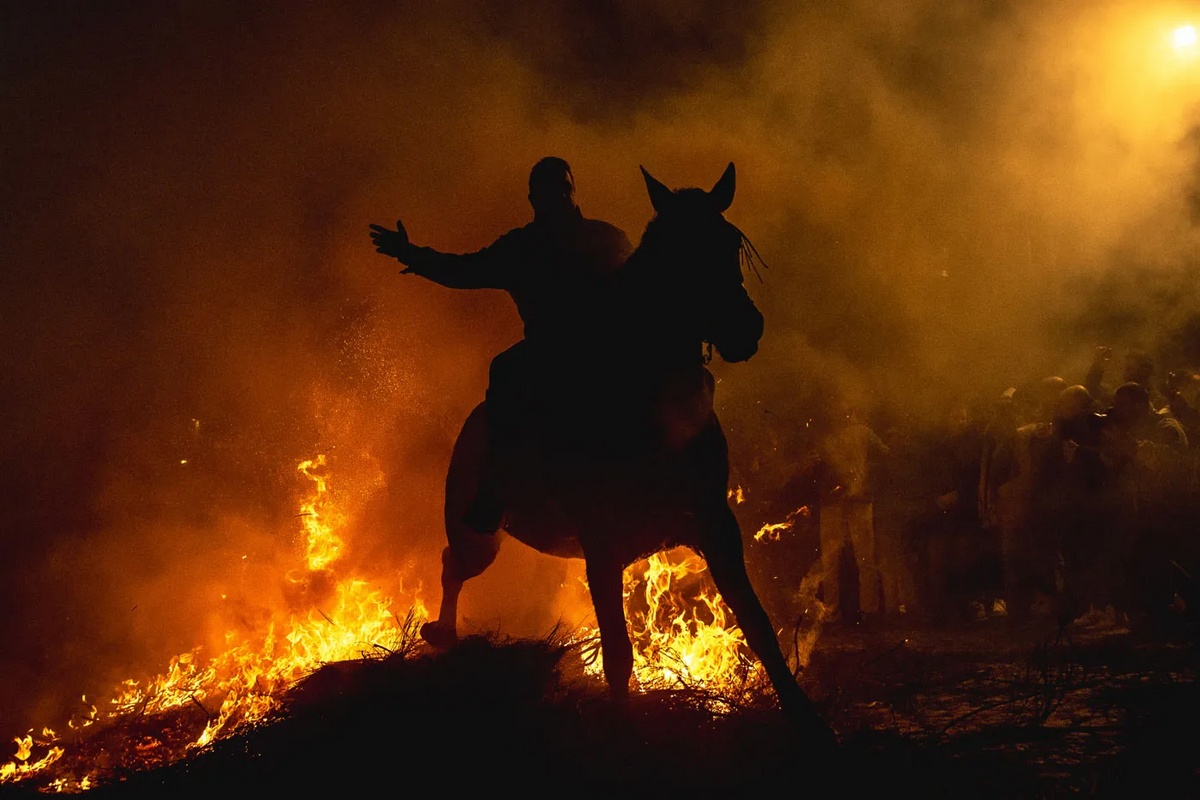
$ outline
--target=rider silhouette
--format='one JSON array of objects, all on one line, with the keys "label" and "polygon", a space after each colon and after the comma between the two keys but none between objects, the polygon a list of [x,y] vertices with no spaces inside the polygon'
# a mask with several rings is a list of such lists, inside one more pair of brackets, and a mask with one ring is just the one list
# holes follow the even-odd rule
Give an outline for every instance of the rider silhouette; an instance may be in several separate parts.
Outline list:
[{"label": "rider silhouette", "polygon": [[488,440],[479,490],[464,522],[480,533],[494,533],[502,522],[504,506],[500,484],[505,454],[539,419],[546,406],[549,385],[577,374],[580,359],[597,344],[586,312],[592,305],[594,292],[631,254],[633,247],[625,232],[610,223],[584,216],[576,202],[574,177],[567,161],[551,155],[538,161],[530,171],[528,197],[534,213],[533,222],[507,232],[484,249],[464,254],[447,253],[411,244],[400,220],[393,231],[372,223],[370,236],[378,252],[395,258],[406,266],[402,273],[413,273],[450,288],[504,290],[512,297],[523,323],[525,338],[491,360],[486,401]]}]

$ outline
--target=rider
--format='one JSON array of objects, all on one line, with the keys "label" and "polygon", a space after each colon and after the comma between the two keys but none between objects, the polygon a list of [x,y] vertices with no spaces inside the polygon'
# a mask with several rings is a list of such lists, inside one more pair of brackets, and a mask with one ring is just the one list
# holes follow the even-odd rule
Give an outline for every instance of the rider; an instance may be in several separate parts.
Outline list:
[{"label": "rider", "polygon": [[545,400],[545,384],[562,378],[562,370],[575,364],[589,334],[585,311],[591,304],[590,294],[625,261],[634,249],[626,233],[611,223],[583,216],[575,198],[575,182],[568,162],[552,155],[539,160],[530,171],[527,196],[535,215],[532,222],[503,234],[492,244],[475,252],[463,254],[447,253],[411,244],[400,220],[394,230],[371,224],[371,238],[378,252],[398,259],[410,272],[450,288],[490,288],[508,291],[524,324],[524,338],[492,360],[486,399],[488,441],[480,487],[464,522],[480,533],[494,533],[501,525],[504,507],[500,485],[503,452],[537,421],[537,400]]}]

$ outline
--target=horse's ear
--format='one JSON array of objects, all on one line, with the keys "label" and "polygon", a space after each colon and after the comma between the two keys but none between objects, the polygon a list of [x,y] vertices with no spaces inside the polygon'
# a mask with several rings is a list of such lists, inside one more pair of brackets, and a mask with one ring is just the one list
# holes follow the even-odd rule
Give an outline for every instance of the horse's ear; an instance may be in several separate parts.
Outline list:
[{"label": "horse's ear", "polygon": [[735,191],[735,169],[734,164],[730,162],[720,179],[708,193],[718,210],[722,213],[729,208],[732,203]]},{"label": "horse's ear", "polygon": [[672,196],[671,190],[648,173],[644,167],[640,166],[647,188],[652,205],[656,213],[660,213],[666,208],[667,204]]}]

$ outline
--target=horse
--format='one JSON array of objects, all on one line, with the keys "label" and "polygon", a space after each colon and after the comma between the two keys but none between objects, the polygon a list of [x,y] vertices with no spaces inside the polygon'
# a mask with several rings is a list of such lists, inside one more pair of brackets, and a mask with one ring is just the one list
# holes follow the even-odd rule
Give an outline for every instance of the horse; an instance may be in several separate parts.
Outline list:
[{"label": "horse", "polygon": [[[595,304],[607,341],[606,379],[587,406],[602,433],[560,448],[539,463],[516,463],[506,471],[504,533],[549,556],[582,560],[600,635],[604,674],[612,699],[622,703],[628,700],[634,657],[623,604],[624,569],[656,553],[682,546],[702,556],[715,585],[768,676],[782,711],[811,745],[836,747],[835,737],[797,681],[746,570],[741,529],[730,505],[728,443],[713,406],[714,379],[707,367],[714,349],[725,362],[743,362],[755,355],[763,330],[763,317],[745,289],[743,266],[758,256],[746,236],[724,217],[735,192],[735,168],[731,162],[710,190],[688,187],[672,190],[641,169],[654,213],[636,248]],[[442,552],[441,599],[437,618],[421,626],[422,639],[443,650],[457,643],[458,599],[465,582],[481,574],[496,559],[503,536],[477,532],[462,522],[475,491],[483,463],[487,421],[485,399],[466,417],[453,448],[445,482],[444,519],[447,542]]]}]

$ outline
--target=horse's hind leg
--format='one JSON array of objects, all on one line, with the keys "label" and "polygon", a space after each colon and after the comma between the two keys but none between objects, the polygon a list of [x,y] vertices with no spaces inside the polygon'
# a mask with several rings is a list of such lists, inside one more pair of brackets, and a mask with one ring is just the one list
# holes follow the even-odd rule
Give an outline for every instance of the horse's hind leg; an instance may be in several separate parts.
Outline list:
[{"label": "horse's hind leg", "polygon": [[443,518],[448,544],[442,551],[441,596],[438,618],[423,625],[420,632],[423,639],[434,647],[445,648],[457,642],[458,601],[464,582],[480,574],[494,562],[499,549],[500,536],[479,534],[465,525],[463,519],[473,500],[478,483],[486,432],[484,404],[480,404],[468,417],[456,441],[446,479]]},{"label": "horse's hind leg", "polygon": [[762,663],[775,690],[782,710],[811,744],[836,747],[836,739],[830,727],[821,719],[812,703],[798,683],[783,653],[773,626],[752,584],[745,565],[740,526],[728,505],[719,504],[701,524],[712,526],[705,537],[704,555],[709,571],[720,594],[734,615],[748,644]]},{"label": "horse's hind leg", "polygon": [[494,562],[499,549],[499,537],[464,532],[455,537],[451,535],[450,544],[442,550],[441,597],[437,619],[421,625],[420,634],[429,645],[442,649],[452,646],[458,641],[457,621],[458,617],[458,599],[465,582],[481,573]]}]

